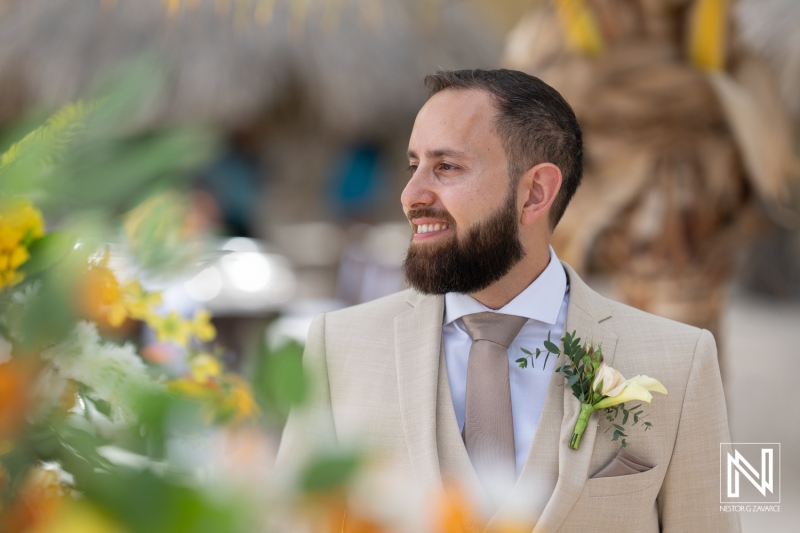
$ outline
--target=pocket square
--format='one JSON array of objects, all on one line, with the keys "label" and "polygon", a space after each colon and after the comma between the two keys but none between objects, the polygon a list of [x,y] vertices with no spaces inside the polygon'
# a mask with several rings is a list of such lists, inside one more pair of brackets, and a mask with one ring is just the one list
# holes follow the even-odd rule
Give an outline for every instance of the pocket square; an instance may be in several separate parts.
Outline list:
[{"label": "pocket square", "polygon": [[615,457],[595,474],[592,479],[607,477],[613,477],[634,474],[647,471],[655,466],[623,448],[621,448]]}]

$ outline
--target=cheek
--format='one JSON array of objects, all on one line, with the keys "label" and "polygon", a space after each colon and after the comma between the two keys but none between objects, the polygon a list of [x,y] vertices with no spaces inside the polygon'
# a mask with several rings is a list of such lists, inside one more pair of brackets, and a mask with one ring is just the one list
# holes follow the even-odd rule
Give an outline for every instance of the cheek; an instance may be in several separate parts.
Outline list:
[{"label": "cheek", "polygon": [[478,220],[494,212],[505,200],[507,192],[505,186],[482,185],[478,186],[464,187],[463,190],[455,191],[447,199],[443,198],[442,201],[447,202],[445,206],[457,222],[474,221]]}]

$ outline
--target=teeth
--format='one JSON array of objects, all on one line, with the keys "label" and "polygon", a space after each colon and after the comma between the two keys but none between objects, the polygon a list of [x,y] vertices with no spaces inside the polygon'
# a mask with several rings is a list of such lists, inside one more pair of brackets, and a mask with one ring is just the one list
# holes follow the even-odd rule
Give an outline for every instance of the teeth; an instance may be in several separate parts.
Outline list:
[{"label": "teeth", "polygon": [[435,224],[423,224],[417,226],[417,234],[422,234],[430,232],[445,230],[449,228],[448,224],[437,223]]}]

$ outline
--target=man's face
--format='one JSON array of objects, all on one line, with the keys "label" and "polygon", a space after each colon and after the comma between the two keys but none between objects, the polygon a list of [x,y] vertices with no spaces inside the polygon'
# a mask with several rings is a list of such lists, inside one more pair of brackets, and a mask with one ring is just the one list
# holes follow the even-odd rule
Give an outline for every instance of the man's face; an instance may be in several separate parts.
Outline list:
[{"label": "man's face", "polygon": [[478,90],[445,90],[433,96],[418,113],[409,144],[409,160],[412,176],[401,197],[404,210],[412,226],[413,235],[404,268],[409,283],[422,292],[438,294],[449,292],[472,293],[485,288],[505,275],[524,255],[519,238],[519,216],[516,191],[511,185],[507,170],[507,159],[500,138],[495,132],[494,120],[496,111],[489,94]]}]

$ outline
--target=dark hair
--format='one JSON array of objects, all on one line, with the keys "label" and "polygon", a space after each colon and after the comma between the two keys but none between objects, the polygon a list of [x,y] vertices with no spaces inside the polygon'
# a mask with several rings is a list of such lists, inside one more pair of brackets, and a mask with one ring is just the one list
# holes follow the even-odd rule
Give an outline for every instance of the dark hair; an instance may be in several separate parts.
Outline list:
[{"label": "dark hair", "polygon": [[562,186],[551,207],[550,225],[553,229],[559,221],[580,183],[582,175],[582,134],[573,110],[558,92],[538,78],[522,72],[504,69],[494,70],[474,70],[440,71],[425,77],[424,83],[429,93],[429,97],[445,89],[475,89],[487,91],[495,98],[498,112],[495,126],[504,146],[509,163],[508,171],[513,183],[529,169],[539,163],[548,162],[558,167],[562,174]]}]

